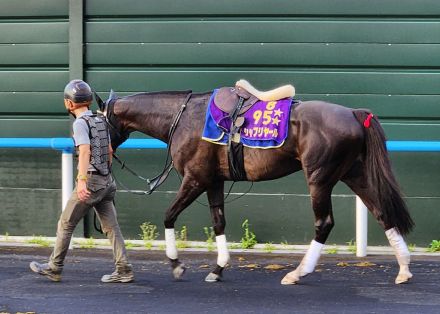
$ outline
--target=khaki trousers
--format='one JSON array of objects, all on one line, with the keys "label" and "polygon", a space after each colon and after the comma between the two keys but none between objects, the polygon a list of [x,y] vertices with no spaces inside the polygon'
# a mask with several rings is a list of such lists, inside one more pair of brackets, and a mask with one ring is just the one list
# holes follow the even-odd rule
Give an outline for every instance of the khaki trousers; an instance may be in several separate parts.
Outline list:
[{"label": "khaki trousers", "polygon": [[113,253],[116,269],[120,272],[125,272],[131,270],[131,266],[128,262],[124,241],[119,225],[117,221],[117,216],[113,201],[116,191],[116,185],[111,175],[106,176],[102,176],[95,174],[90,174],[88,179],[87,186],[91,194],[90,198],[84,202],[79,200],[77,194],[76,186],[58,222],[56,243],[52,255],[50,256],[49,265],[54,271],[61,272],[63,268],[65,258],[67,253],[74,229],[82,218],[87,214],[90,209],[94,207],[101,223],[102,229],[110,241],[113,249]]}]

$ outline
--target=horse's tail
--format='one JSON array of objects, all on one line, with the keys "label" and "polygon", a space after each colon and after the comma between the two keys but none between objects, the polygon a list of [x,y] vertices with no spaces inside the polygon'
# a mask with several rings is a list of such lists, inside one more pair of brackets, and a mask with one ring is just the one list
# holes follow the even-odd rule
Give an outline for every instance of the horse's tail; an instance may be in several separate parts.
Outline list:
[{"label": "horse's tail", "polygon": [[367,179],[368,191],[373,192],[372,199],[378,213],[378,217],[384,222],[385,226],[395,227],[401,235],[405,235],[409,233],[414,226],[414,222],[402,197],[400,189],[391,168],[391,164],[386,147],[386,139],[384,131],[377,118],[367,110],[363,109],[357,109],[352,111],[356,118],[361,124],[365,131],[365,175]]}]

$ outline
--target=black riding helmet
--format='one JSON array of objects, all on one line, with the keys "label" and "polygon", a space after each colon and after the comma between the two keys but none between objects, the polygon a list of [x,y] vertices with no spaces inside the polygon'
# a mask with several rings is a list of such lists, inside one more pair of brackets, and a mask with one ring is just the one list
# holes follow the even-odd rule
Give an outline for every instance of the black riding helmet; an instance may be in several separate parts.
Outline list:
[{"label": "black riding helmet", "polygon": [[75,103],[82,103],[92,101],[93,97],[92,95],[92,91],[89,85],[85,82],[81,80],[77,79],[70,81],[66,86],[64,90],[64,98],[72,100]]}]

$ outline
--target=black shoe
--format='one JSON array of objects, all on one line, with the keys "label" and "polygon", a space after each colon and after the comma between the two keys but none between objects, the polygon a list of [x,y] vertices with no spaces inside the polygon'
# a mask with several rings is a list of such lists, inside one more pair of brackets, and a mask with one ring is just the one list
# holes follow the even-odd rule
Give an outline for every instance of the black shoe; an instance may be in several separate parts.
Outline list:
[{"label": "black shoe", "polygon": [[53,270],[50,267],[47,263],[43,264],[34,261],[30,263],[30,267],[32,271],[46,277],[51,280],[55,282],[57,282],[61,281],[61,273]]}]

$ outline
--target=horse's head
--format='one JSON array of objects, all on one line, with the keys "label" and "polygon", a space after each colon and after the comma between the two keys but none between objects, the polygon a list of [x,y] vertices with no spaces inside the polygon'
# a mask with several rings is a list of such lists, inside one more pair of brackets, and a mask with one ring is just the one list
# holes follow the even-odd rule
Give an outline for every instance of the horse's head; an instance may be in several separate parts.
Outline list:
[{"label": "horse's head", "polygon": [[118,98],[116,94],[111,90],[109,97],[105,102],[95,93],[94,93],[99,109],[98,113],[104,117],[108,127],[111,140],[111,144],[114,151],[124,142],[129,138],[129,133],[123,126],[120,122],[115,114],[114,110],[114,106]]}]

